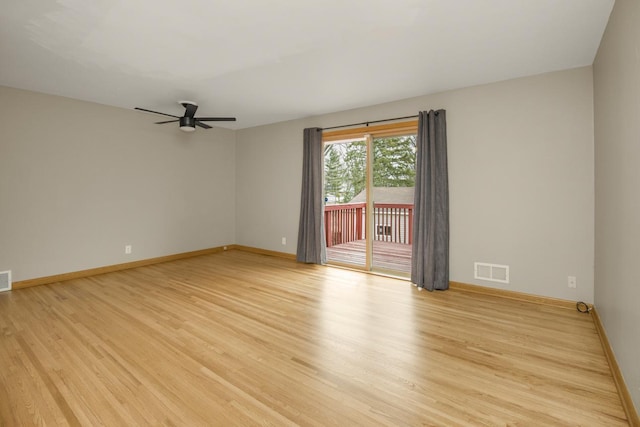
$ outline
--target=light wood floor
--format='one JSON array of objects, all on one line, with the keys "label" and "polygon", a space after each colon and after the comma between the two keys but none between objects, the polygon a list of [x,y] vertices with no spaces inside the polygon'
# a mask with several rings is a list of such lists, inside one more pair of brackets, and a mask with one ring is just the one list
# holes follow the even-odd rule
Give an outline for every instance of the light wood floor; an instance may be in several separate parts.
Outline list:
[{"label": "light wood floor", "polygon": [[397,426],[518,425],[552,426],[557,425],[609,426],[626,425],[624,414],[591,318],[571,310],[452,290],[432,293],[418,291],[407,282],[335,268],[301,265],[292,261],[237,251],[228,252],[0,294],[0,426],[54,425],[115,426],[148,425],[275,425]]}]

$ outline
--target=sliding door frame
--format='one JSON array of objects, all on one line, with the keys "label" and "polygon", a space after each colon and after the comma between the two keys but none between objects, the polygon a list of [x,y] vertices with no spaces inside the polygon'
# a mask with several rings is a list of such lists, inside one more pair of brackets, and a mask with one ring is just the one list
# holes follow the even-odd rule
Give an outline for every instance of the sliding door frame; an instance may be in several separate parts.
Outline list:
[{"label": "sliding door frame", "polygon": [[366,260],[365,267],[367,271],[372,271],[373,265],[373,242],[374,224],[375,220],[373,214],[374,210],[373,189],[373,137],[370,133],[364,134],[366,146],[366,200],[365,214],[366,232],[366,253],[365,251]]},{"label": "sliding door frame", "polygon": [[[373,173],[373,143],[374,139],[378,138],[417,134],[418,126],[418,120],[414,120],[380,125],[362,127],[325,132],[323,132],[323,145],[326,143],[354,139],[364,139],[366,143],[366,170],[365,174],[366,178],[366,228],[367,232],[365,265],[353,265],[338,263],[335,264],[362,270],[369,272],[373,271],[373,241],[374,226]],[[375,270],[386,274],[397,275],[397,272],[386,271],[382,269]]]}]

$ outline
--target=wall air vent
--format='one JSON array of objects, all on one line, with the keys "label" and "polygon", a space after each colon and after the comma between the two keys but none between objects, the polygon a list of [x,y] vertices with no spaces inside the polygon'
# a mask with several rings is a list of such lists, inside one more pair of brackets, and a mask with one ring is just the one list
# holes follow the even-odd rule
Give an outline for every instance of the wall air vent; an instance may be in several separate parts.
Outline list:
[{"label": "wall air vent", "polygon": [[2,271],[4,272],[0,272],[0,292],[4,291],[8,291],[11,290],[12,283],[11,282],[11,271]]},{"label": "wall air vent", "polygon": [[509,283],[509,266],[507,265],[492,264],[486,263],[474,262],[474,278],[477,279],[490,281],[502,283]]}]

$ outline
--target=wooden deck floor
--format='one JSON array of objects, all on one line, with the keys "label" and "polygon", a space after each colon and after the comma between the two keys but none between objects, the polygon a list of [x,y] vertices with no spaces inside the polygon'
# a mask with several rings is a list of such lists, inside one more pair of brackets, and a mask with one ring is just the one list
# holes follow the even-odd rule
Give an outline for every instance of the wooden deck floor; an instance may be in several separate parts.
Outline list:
[{"label": "wooden deck floor", "polygon": [[0,293],[0,426],[365,426],[628,426],[592,317],[572,310],[453,289],[443,292],[419,292],[405,281],[234,250],[53,284]]},{"label": "wooden deck floor", "polygon": [[[378,241],[374,241],[373,246],[373,267],[405,273],[409,274],[411,270],[411,254],[412,246],[410,245],[388,242]],[[359,240],[352,242],[342,244],[327,248],[327,257],[328,261],[361,266],[365,266],[366,248],[366,240]]]}]

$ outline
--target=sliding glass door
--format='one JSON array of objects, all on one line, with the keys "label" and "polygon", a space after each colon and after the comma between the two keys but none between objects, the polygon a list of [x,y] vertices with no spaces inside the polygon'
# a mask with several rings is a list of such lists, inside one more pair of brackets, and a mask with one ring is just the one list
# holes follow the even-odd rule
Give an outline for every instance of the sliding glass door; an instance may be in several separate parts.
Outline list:
[{"label": "sliding glass door", "polygon": [[372,140],[372,191],[370,191],[372,220],[371,246],[372,254],[372,269],[385,271],[400,272],[409,274],[411,266],[411,249],[415,168],[415,157],[416,139],[415,135],[399,136],[376,138]]},{"label": "sliding glass door", "polygon": [[324,151],[325,155],[324,184],[325,204],[324,215],[328,262],[367,267],[366,250],[366,194],[367,160],[366,151],[367,145],[364,139],[349,140],[333,142],[325,145]]},{"label": "sliding glass door", "polygon": [[[325,159],[324,180],[325,206],[324,215],[328,262],[407,276],[410,272],[411,258],[411,238],[413,214],[413,191],[415,172],[415,132],[409,127],[396,129],[392,126],[379,126],[374,129],[366,128],[361,134],[349,135],[351,138],[339,139],[340,135],[325,142]],[[375,135],[380,128],[384,128],[383,135]]]}]

